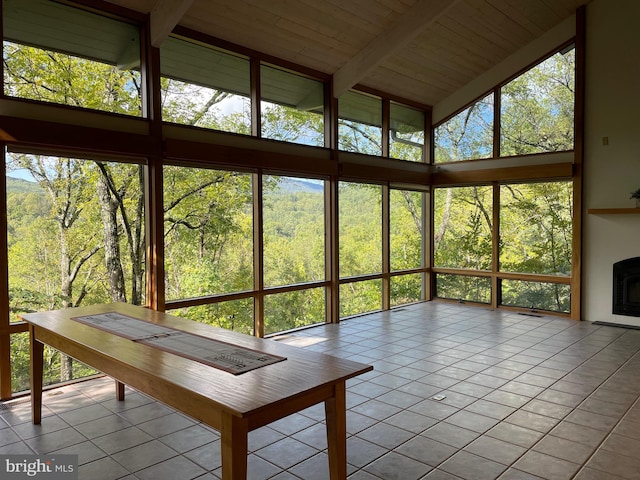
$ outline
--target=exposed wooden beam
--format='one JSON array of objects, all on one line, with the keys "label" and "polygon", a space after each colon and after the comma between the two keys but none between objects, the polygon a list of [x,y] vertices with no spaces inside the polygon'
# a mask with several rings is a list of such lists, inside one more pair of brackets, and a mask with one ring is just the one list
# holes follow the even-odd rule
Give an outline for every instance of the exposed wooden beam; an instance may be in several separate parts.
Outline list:
[{"label": "exposed wooden beam", "polygon": [[383,32],[333,74],[333,90],[336,98],[358,83],[362,78],[375,68],[384,60],[418,36],[422,31],[435,22],[461,0],[421,0],[408,10],[387,30]]},{"label": "exposed wooden beam", "polygon": [[159,48],[160,46],[169,35],[182,18],[193,2],[193,0],[157,0],[153,8],[150,13],[151,42],[154,47]]}]

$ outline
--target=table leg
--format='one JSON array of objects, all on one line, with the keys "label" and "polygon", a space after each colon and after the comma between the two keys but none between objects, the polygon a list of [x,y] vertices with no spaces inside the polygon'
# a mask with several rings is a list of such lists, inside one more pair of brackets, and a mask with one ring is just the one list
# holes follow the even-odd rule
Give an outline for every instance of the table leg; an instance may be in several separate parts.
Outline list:
[{"label": "table leg", "polygon": [[246,419],[242,418],[223,412],[222,416],[221,441],[222,473],[222,480],[238,480],[247,478],[248,433],[248,423]]},{"label": "table leg", "polygon": [[30,339],[30,378],[31,398],[32,420],[33,424],[41,424],[43,378],[43,355],[44,345],[35,339],[34,325],[29,325]]},{"label": "table leg", "polygon": [[125,384],[116,380],[115,382],[116,394],[117,400],[122,401],[125,399]]},{"label": "table leg", "polygon": [[346,387],[345,382],[340,382],[335,385],[334,389],[335,393],[334,397],[326,400],[325,405],[328,448],[330,480],[345,480],[347,476],[347,470],[346,465],[347,461],[346,450]]}]

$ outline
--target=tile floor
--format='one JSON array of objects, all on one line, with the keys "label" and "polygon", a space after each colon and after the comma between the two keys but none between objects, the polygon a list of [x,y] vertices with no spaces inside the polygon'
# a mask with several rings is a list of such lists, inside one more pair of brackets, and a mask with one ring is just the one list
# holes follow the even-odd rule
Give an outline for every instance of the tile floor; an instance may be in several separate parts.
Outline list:
[{"label": "tile floor", "polygon": [[[640,478],[640,331],[554,318],[475,308],[457,304],[431,302],[346,320],[339,325],[320,326],[281,337],[279,341],[371,364],[375,370],[348,382],[348,468],[350,480],[487,479],[611,480]],[[113,399],[113,380],[102,378],[51,390],[45,394],[42,425],[32,426],[28,401],[17,399],[3,404],[0,410],[0,453],[78,453],[81,479],[94,480],[127,479],[173,480],[216,479],[220,476],[220,443],[218,433],[189,418],[130,389],[124,402]],[[319,405],[250,433],[249,479],[328,479],[323,406]]]}]

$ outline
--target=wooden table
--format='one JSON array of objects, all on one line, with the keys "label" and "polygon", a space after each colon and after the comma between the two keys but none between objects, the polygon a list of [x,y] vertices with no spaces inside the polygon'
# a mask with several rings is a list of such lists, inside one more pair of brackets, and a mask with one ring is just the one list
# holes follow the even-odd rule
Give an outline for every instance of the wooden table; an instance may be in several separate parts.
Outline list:
[{"label": "wooden table", "polygon": [[[21,315],[30,330],[32,420],[35,425],[41,422],[43,375],[43,349],[46,344],[114,378],[117,382],[118,399],[124,399],[124,383],[218,430],[221,435],[222,476],[224,480],[245,479],[247,474],[248,432],[321,402],[325,404],[330,479],[346,480],[346,380],[371,370],[371,366],[214,327],[141,307],[118,303]],[[72,317],[101,314],[107,312],[115,312],[274,355],[285,356],[287,360],[237,375],[77,322]]]}]

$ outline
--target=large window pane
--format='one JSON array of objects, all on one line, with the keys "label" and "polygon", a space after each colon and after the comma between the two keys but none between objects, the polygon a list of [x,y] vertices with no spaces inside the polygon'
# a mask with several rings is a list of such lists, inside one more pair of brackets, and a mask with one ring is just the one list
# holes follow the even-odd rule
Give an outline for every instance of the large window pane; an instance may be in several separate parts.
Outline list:
[{"label": "large window pane", "polygon": [[423,240],[424,230],[423,211],[425,194],[421,192],[391,189],[390,194],[390,256],[391,270],[395,271],[423,267]]},{"label": "large window pane", "polygon": [[136,26],[67,6],[57,2],[42,0],[3,0],[3,12],[4,34],[3,42],[4,82],[4,93],[9,96],[137,116],[142,116],[139,33]]},{"label": "large window pane", "polygon": [[[61,353],[45,344],[43,355],[43,385],[50,385],[73,379],[79,379],[98,374],[99,372]],[[10,340],[11,384],[13,393],[22,392],[30,389],[30,346],[29,333],[11,334]]]},{"label": "large window pane", "polygon": [[521,307],[536,310],[544,310],[548,311],[570,313],[570,298],[571,286],[567,284],[559,284],[511,280],[502,280],[502,305]]},{"label": "large window pane", "polygon": [[253,298],[251,298],[216,303],[171,310],[167,313],[191,320],[250,335],[254,335],[254,321]]},{"label": "large window pane", "polygon": [[491,280],[490,278],[461,275],[443,274],[436,274],[436,297],[464,301],[483,303],[489,304],[491,301]]},{"label": "large window pane", "polygon": [[380,156],[382,152],[382,104],[380,98],[354,92],[348,92],[339,97],[338,144],[339,149],[347,151]]},{"label": "large window pane", "polygon": [[324,146],[324,87],[322,83],[311,79],[266,66],[261,66],[261,134],[263,138],[273,139],[315,146]]},{"label": "large window pane", "polygon": [[399,104],[391,102],[390,107],[390,129],[389,134],[390,148],[389,157],[394,158],[420,162],[424,161],[425,117],[424,112]]},{"label": "large window pane", "polygon": [[163,42],[160,51],[161,57],[162,116],[164,121],[230,132],[245,134],[251,134],[250,69],[249,60],[217,50],[175,38],[170,37]]},{"label": "large window pane", "polygon": [[501,88],[501,130],[500,134],[501,156],[573,150],[574,144],[575,52],[573,48],[551,57]]},{"label": "large window pane", "polygon": [[500,235],[500,271],[561,275],[571,275],[572,239],[572,182],[551,182],[545,183],[506,185],[501,186]]},{"label": "large window pane", "polygon": [[438,163],[477,159],[490,158],[494,155],[493,149],[494,101],[492,93],[472,105],[434,129],[434,162]]},{"label": "large window pane", "polygon": [[264,334],[268,335],[289,330],[325,322],[325,288],[317,288],[269,295],[265,297],[264,306]]},{"label": "large window pane", "polygon": [[367,281],[353,282],[340,285],[340,318],[380,310],[382,307],[382,280],[369,280]]},{"label": "large window pane", "polygon": [[422,294],[423,274],[410,274],[391,277],[390,290],[390,304],[392,307],[409,303],[418,302],[424,298]]},{"label": "large window pane", "polygon": [[323,281],[325,274],[324,260],[325,256],[324,213],[324,182],[320,181],[288,177],[264,176],[263,198],[264,262],[264,286],[279,286],[314,281]]},{"label": "large window pane", "polygon": [[382,269],[382,217],[381,198],[382,192],[380,186],[343,182],[339,182],[339,252],[340,278],[366,274],[380,273]]},{"label": "large window pane", "polygon": [[226,171],[169,166],[164,169],[164,211],[165,245],[166,296],[170,300],[249,290],[253,288],[252,194],[252,175]]},{"label": "large window pane", "polygon": [[459,268],[482,270],[490,270],[492,254],[492,187],[460,187],[458,188],[440,188],[435,190],[434,209],[434,265],[438,267]]},{"label": "large window pane", "polygon": [[[141,165],[106,162],[20,153],[9,153],[6,158],[7,172],[7,225],[10,321],[16,321],[21,313],[64,308],[115,301],[143,304],[145,288],[144,202]],[[69,358],[47,349],[47,382],[64,381],[94,372]],[[12,336],[12,352],[14,389],[23,388],[28,350],[20,337]]]}]

